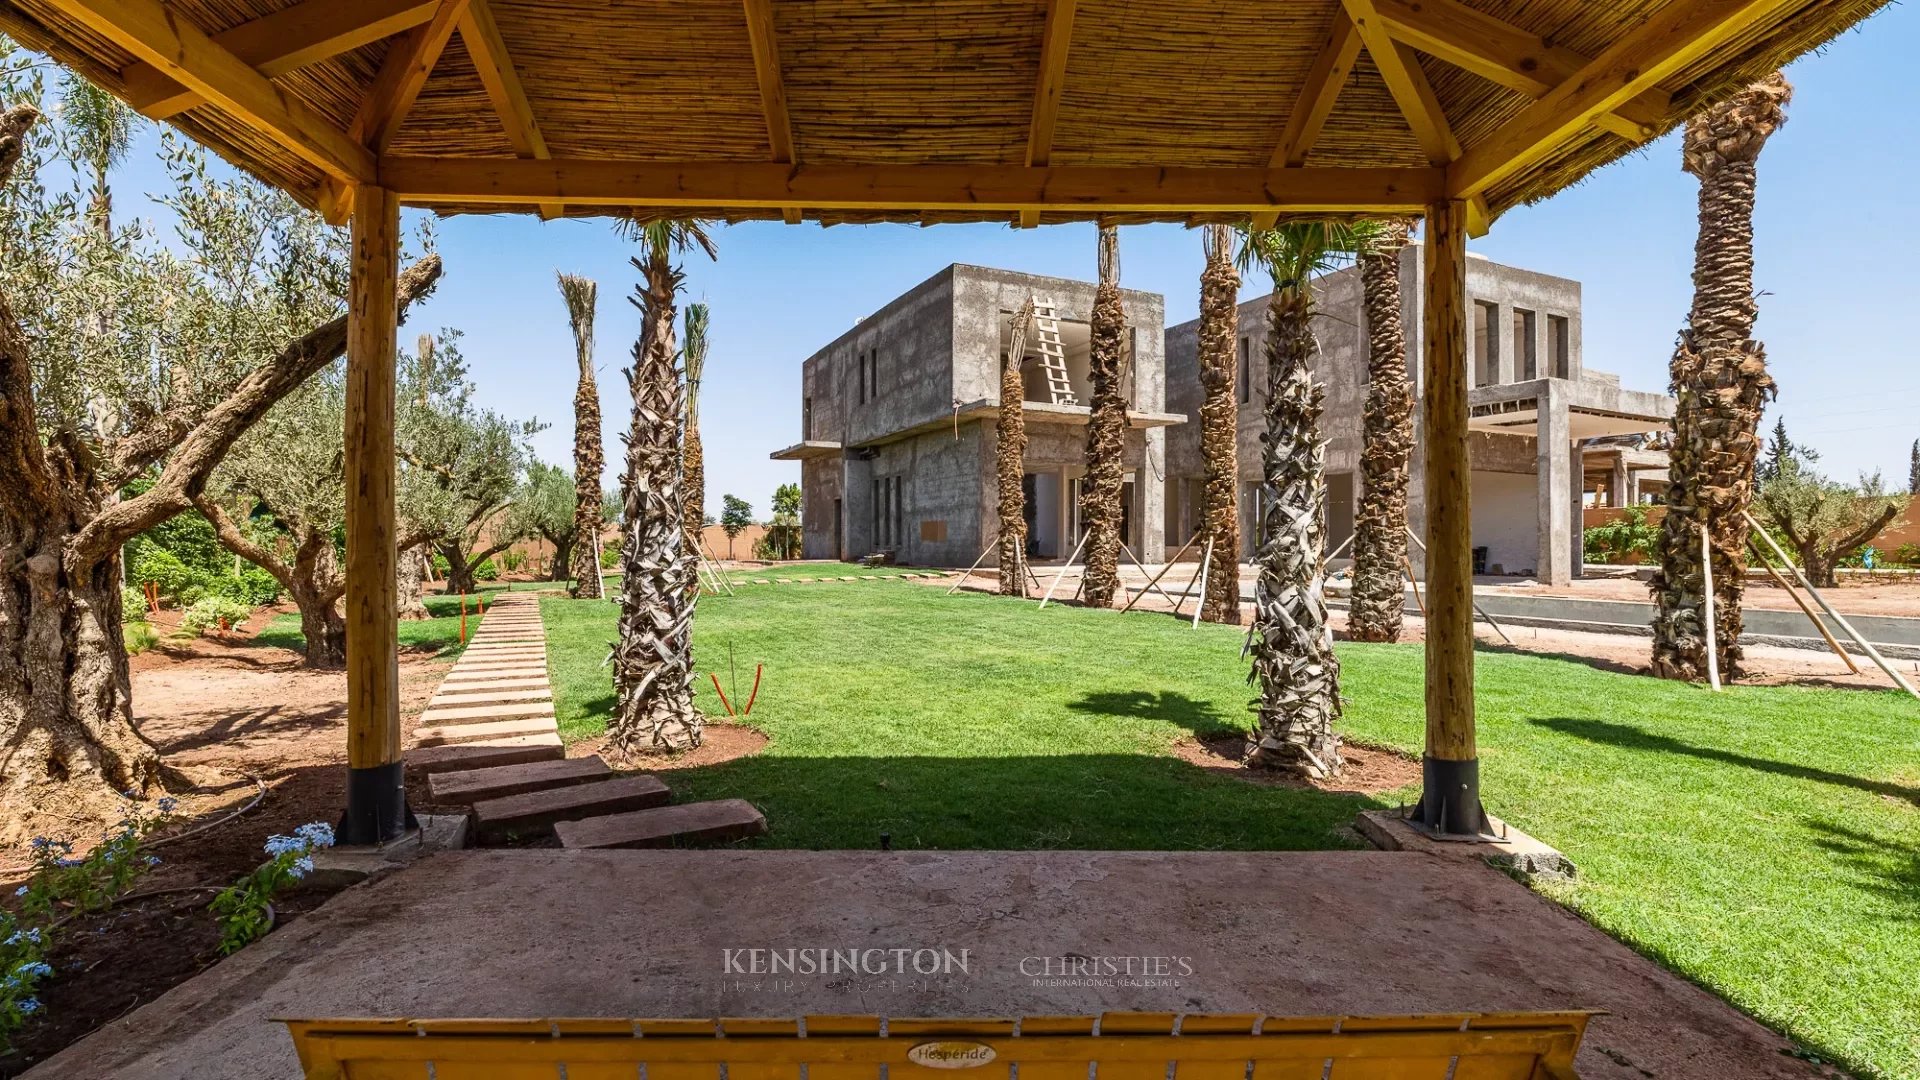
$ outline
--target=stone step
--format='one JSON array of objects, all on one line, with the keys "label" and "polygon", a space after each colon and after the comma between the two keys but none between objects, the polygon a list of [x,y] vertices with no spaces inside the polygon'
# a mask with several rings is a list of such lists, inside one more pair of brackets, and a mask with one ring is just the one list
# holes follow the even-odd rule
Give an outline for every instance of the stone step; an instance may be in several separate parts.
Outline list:
[{"label": "stone step", "polygon": [[449,673],[442,684],[479,681],[487,679],[526,678],[544,678],[547,672],[545,665],[517,665],[506,667],[491,666],[463,668]]},{"label": "stone step", "polygon": [[429,778],[429,791],[433,802],[468,804],[515,795],[597,781],[611,776],[611,770],[598,755],[439,773]]},{"label": "stone step", "polygon": [[552,693],[550,687],[498,690],[484,690],[468,691],[457,688],[436,693],[427,707],[472,705],[499,702],[539,700],[552,700]]},{"label": "stone step", "polygon": [[544,657],[546,652],[543,646],[533,644],[506,646],[488,645],[471,645],[462,655],[462,659],[488,659],[530,657]]},{"label": "stone step", "polygon": [[417,746],[428,746],[554,732],[558,728],[553,718],[547,717],[418,728],[413,732]]},{"label": "stone step", "polygon": [[676,843],[719,843],[763,834],[768,830],[762,813],[743,799],[727,799],[670,806],[558,823],[554,830],[564,848],[639,848],[672,846]]},{"label": "stone step", "polygon": [[448,676],[505,671],[534,670],[543,671],[547,668],[543,659],[530,659],[526,660],[514,660],[463,662],[456,664]]},{"label": "stone step", "polygon": [[485,842],[514,838],[529,839],[547,835],[556,826],[608,814],[664,807],[671,797],[667,786],[651,775],[622,776],[587,784],[532,792],[476,802],[473,809],[477,837]]},{"label": "stone step", "polygon": [[454,770],[467,770],[558,759],[565,756],[564,745],[556,732],[545,732],[536,735],[501,738],[474,742],[413,748],[405,752],[405,766],[431,774]]},{"label": "stone step", "polygon": [[442,683],[439,693],[457,693],[464,694],[495,690],[536,689],[550,689],[550,684],[543,674],[535,676],[488,677],[480,676],[464,679],[449,678]]},{"label": "stone step", "polygon": [[484,719],[504,719],[535,716],[552,716],[554,712],[551,700],[535,700],[531,701],[490,704],[473,704],[436,707],[430,704],[428,708],[419,718],[420,722],[435,725],[441,725],[451,721],[462,721]]}]

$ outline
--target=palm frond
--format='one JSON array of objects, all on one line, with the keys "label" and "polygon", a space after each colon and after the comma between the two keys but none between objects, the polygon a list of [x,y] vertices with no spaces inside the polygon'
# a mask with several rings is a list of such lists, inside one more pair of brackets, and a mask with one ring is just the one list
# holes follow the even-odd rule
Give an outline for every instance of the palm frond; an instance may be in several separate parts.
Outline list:
[{"label": "palm frond", "polygon": [[1387,234],[1384,223],[1373,220],[1344,221],[1312,220],[1284,222],[1268,229],[1257,230],[1248,225],[1235,226],[1242,239],[1236,261],[1243,272],[1256,265],[1270,272],[1277,289],[1295,288],[1317,277],[1344,267],[1356,259],[1372,252]]},{"label": "palm frond", "polygon": [[690,425],[697,423],[699,390],[707,352],[707,331],[711,313],[705,303],[691,303],[684,312],[684,334],[683,355],[687,394],[687,418]]},{"label": "palm frond", "polygon": [[597,301],[597,282],[582,276],[557,272],[558,286],[567,307],[578,359],[584,365],[590,364],[593,351],[594,318]]},{"label": "palm frond", "polygon": [[711,259],[717,259],[717,248],[707,229],[711,223],[697,219],[659,219],[640,221],[628,218],[616,220],[615,227],[622,237],[637,242],[652,255],[663,258],[698,247]]}]

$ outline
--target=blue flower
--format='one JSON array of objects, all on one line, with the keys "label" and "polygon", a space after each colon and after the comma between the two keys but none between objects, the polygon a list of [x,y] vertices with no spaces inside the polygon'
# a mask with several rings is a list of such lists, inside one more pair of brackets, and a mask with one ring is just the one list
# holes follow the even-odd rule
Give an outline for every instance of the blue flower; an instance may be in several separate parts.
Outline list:
[{"label": "blue flower", "polygon": [[32,848],[37,851],[43,851],[51,849],[54,845],[54,841],[46,837],[34,837],[30,842]]},{"label": "blue flower", "polygon": [[36,1012],[41,1008],[41,1004],[37,998],[27,998],[19,1002],[16,1007],[21,1015],[31,1015]]},{"label": "blue flower", "polygon": [[296,880],[302,879],[315,868],[313,860],[310,856],[303,856],[289,866],[289,873]]},{"label": "blue flower", "polygon": [[332,827],[323,822],[313,822],[298,827],[295,831],[296,836],[306,841],[311,847],[330,847],[336,842]]},{"label": "blue flower", "polygon": [[19,975],[38,978],[47,976],[52,974],[53,970],[46,962],[36,961],[21,966],[17,971]]},{"label": "blue flower", "polygon": [[5,940],[5,944],[9,946],[16,945],[23,941],[39,944],[41,940],[41,933],[36,927],[17,931]]},{"label": "blue flower", "polygon": [[158,810],[162,813],[172,813],[179,805],[177,799],[168,796],[160,799],[157,803]]},{"label": "blue flower", "polygon": [[308,845],[305,841],[294,837],[276,834],[268,838],[264,845],[265,853],[276,857],[281,855],[305,850]]},{"label": "blue flower", "polygon": [[26,885],[22,885],[16,889],[14,895],[17,897],[21,897],[26,895],[30,891],[30,887]]},{"label": "blue flower", "polygon": [[62,868],[69,868],[81,865],[85,861],[78,858],[61,857],[55,860],[54,866]]}]

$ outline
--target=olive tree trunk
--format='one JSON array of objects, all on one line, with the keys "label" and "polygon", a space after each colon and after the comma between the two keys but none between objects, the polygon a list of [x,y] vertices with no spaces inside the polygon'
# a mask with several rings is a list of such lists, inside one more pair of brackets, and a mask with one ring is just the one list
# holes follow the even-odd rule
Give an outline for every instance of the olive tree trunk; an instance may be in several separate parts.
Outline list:
[{"label": "olive tree trunk", "polygon": [[1403,571],[1408,559],[1407,504],[1413,437],[1413,393],[1408,373],[1398,258],[1407,241],[1408,227],[1404,221],[1388,223],[1379,245],[1360,259],[1369,350],[1368,391],[1363,413],[1361,456],[1361,493],[1356,515],[1348,633],[1355,641],[1396,642],[1401,635],[1405,600]]},{"label": "olive tree trunk", "polygon": [[425,546],[416,544],[402,549],[399,554],[398,565],[398,617],[404,621],[418,621],[432,617],[423,602],[425,580],[429,565],[429,555]]},{"label": "olive tree trunk", "polygon": [[1109,607],[1118,585],[1124,473],[1124,443],[1127,421],[1122,386],[1126,348],[1125,319],[1118,282],[1119,270],[1116,228],[1106,226],[1099,231],[1099,279],[1091,316],[1090,382],[1091,394],[1086,453],[1086,473],[1082,482],[1081,517],[1087,531],[1083,585],[1084,600],[1090,607]]},{"label": "olive tree trunk", "polygon": [[1263,497],[1250,680],[1261,690],[1255,706],[1259,740],[1247,759],[1250,765],[1285,769],[1316,777],[1340,773],[1339,739],[1332,728],[1341,713],[1338,662],[1334,654],[1324,593],[1324,442],[1320,430],[1324,390],[1311,377],[1310,364],[1318,349],[1311,332],[1310,284],[1302,282],[1274,290],[1269,308],[1268,381],[1263,439]]},{"label": "olive tree trunk", "polygon": [[692,624],[697,588],[695,554],[690,550],[683,517],[681,432],[683,402],[674,344],[675,293],[678,281],[665,252],[655,252],[644,265],[645,282],[639,293],[644,326],[628,376],[633,403],[622,488],[624,499],[622,565],[624,574],[614,658],[615,709],[609,733],[613,750],[622,754],[698,746],[702,736],[702,718],[693,703]]},{"label": "olive tree trunk", "polygon": [[[304,641],[302,654],[308,667],[333,669],[345,667],[345,621],[337,605],[345,590],[345,575],[334,550],[332,530],[294,522],[294,560],[289,564],[270,549],[247,538],[216,502],[204,496],[197,496],[193,503],[212,525],[217,539],[230,551],[256,565],[274,577],[299,610]],[[401,561],[403,567],[409,558],[403,551]]]},{"label": "olive tree trunk", "polygon": [[1706,570],[1702,558],[1701,531],[1704,527],[1711,552],[1717,666],[1723,679],[1738,674],[1749,525],[1743,512],[1750,506],[1761,445],[1758,421],[1775,388],[1760,344],[1751,338],[1757,311],[1753,281],[1753,225],[1757,158],[1768,138],[1784,121],[1791,88],[1777,72],[1688,121],[1683,138],[1683,168],[1700,179],[1693,303],[1670,366],[1671,386],[1677,399],[1668,494],[1658,543],[1659,565],[1649,584],[1655,601],[1651,671],[1657,676],[1692,681],[1706,678]]},{"label": "olive tree trunk", "polygon": [[1214,567],[1205,585],[1201,619],[1212,622],[1238,624],[1241,620],[1239,561],[1237,440],[1238,436],[1237,369],[1238,314],[1237,301],[1240,278],[1232,259],[1232,233],[1229,227],[1206,226],[1206,261],[1201,280],[1198,368],[1204,395],[1200,411],[1203,470],[1202,534],[1211,547]]}]

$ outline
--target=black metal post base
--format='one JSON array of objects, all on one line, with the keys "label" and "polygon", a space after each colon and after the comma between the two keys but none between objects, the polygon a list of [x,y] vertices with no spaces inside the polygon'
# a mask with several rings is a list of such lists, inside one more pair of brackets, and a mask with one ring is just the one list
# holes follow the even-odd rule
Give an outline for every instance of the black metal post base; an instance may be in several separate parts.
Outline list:
[{"label": "black metal post base", "polygon": [[399,838],[419,826],[407,802],[402,761],[385,765],[348,769],[346,810],[336,831],[336,842],[343,846],[376,846]]},{"label": "black metal post base", "polygon": [[1440,759],[1430,756],[1422,757],[1423,791],[1419,802],[1409,811],[1407,820],[1422,832],[1435,836],[1468,839],[1494,838],[1480,800],[1477,758],[1463,761]]}]

